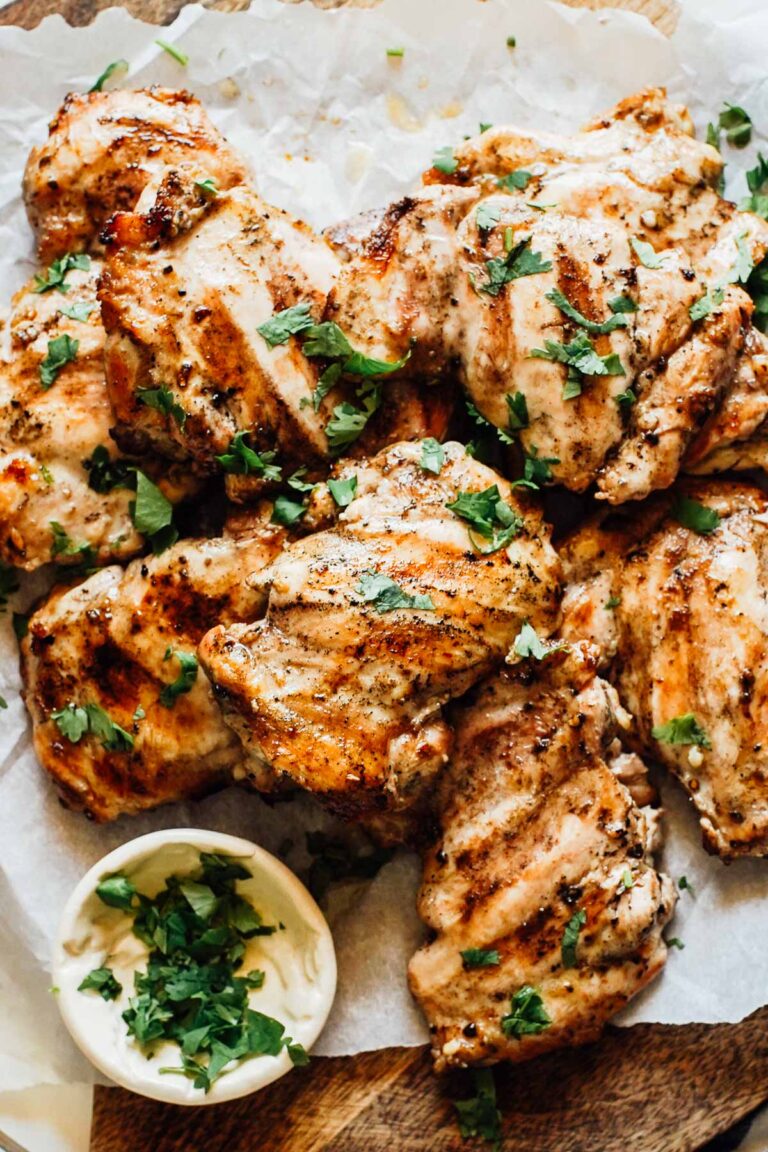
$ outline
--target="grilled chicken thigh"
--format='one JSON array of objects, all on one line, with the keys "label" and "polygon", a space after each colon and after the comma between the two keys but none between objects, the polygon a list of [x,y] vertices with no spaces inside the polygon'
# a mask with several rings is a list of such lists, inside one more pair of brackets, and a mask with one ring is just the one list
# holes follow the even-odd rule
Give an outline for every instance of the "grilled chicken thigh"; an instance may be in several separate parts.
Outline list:
[{"label": "grilled chicken thigh", "polygon": [[32,615],[21,648],[26,703],[32,718],[34,743],[40,762],[55,780],[65,803],[101,821],[204,793],[229,782],[244,758],[239,740],[223,720],[208,680],[196,665],[195,650],[201,635],[216,622],[228,623],[257,615],[263,602],[262,592],[246,584],[245,577],[271,561],[283,545],[284,530],[255,520],[233,521],[222,538],[181,541],[159,556],[135,560],[124,570],[115,566],[101,570],[76,587],[56,589]]},{"label": "grilled chicken thigh", "polygon": [[[269,596],[264,621],[213,629],[200,644],[201,661],[218,692],[227,715],[255,759],[262,759],[280,779],[292,780],[350,816],[414,803],[446,760],[452,740],[441,708],[502,662],[525,620],[545,635],[557,622],[558,566],[538,510],[489,469],[470,458],[459,444],[445,445],[445,460],[437,476],[421,467],[421,445],[401,443],[358,465],[348,461],[340,470],[339,480],[358,478],[353,500],[339,514],[336,526],[290,545],[253,583]],[[496,512],[486,510],[486,534],[497,514],[493,535],[483,535],[447,507],[463,492],[490,496]]]},{"label": "grilled chicken thigh", "polygon": [[606,1021],[661,970],[667,952],[660,932],[674,910],[675,896],[672,882],[653,868],[656,813],[645,806],[651,797],[639,759],[620,752],[617,722],[627,723],[611,687],[595,675],[595,653],[587,645],[579,644],[535,662],[528,660],[481,683],[455,711],[456,741],[449,768],[439,781],[437,799],[440,836],[426,857],[418,911],[434,937],[414,955],[409,968],[410,985],[429,1022],[435,1068],[525,1060],[554,1048],[596,1039]]},{"label": "grilled chicken thigh", "polygon": [[[14,298],[10,326],[11,342],[10,361],[0,364],[0,560],[29,571],[54,559],[57,563],[103,563],[132,556],[144,545],[131,520],[130,505],[136,494],[124,485],[108,489],[96,483],[88,467],[95,451],[113,461],[118,454],[109,434],[113,418],[106,390],[103,367],[104,334],[95,293],[99,264],[84,258],[84,267],[68,269],[60,286],[40,292],[40,278],[27,285]],[[157,466],[142,464],[173,503],[194,488],[190,480],[166,468],[161,480]]]},{"label": "grilled chicken thigh", "polygon": [[635,747],[669,767],[683,782],[700,817],[705,847],[725,858],[768,854],[768,742],[766,738],[766,690],[768,680],[768,497],[746,484],[690,482],[677,493],[656,498],[625,516],[623,510],[591,519],[567,540],[562,550],[568,586],[564,602],[563,636],[590,638],[600,647],[605,666],[623,704],[635,715]]},{"label": "grilled chicken thigh", "polygon": [[40,259],[45,263],[92,246],[112,212],[133,209],[144,187],[167,167],[192,159],[219,188],[228,188],[247,179],[247,169],[210,121],[199,102],[188,92],[157,88],[69,94],[51,122],[48,141],[32,150],[25,170],[23,190],[30,221],[37,234]]}]

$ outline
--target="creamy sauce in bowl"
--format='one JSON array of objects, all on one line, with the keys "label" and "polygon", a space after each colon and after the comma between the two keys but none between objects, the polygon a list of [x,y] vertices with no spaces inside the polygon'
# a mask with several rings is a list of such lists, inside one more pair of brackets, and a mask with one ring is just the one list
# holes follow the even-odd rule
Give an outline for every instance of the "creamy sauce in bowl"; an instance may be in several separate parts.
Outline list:
[{"label": "creamy sauce in bowl", "polygon": [[[99,883],[116,872],[124,876],[145,896],[156,897],[171,876],[187,878],[199,872],[201,852],[233,857],[253,875],[236,881],[236,891],[259,913],[264,924],[278,926],[273,934],[253,936],[245,942],[245,954],[235,973],[238,977],[256,969],[264,973],[263,985],[248,992],[248,1007],[280,1022],[293,1043],[309,1049],[321,1031],[332,1005],[336,984],[336,962],[330,930],[317,905],[300,881],[279,860],[250,842],[218,833],[189,829],[156,832],[127,843],[101,860],[80,882],[64,908],[54,955],[54,982],[63,1019],[78,1046],[103,1073],[122,1086],[149,1097],[176,1104],[199,1105],[237,1098],[267,1085],[292,1068],[292,1060],[285,1047],[276,1055],[258,1055],[230,1064],[206,1094],[187,1077],[160,1070],[182,1067],[181,1050],[175,1041],[161,1040],[142,1046],[130,1035],[122,1016],[134,995],[134,974],[145,971],[151,948],[133,933],[133,917],[123,909],[107,906],[95,892]],[[94,969],[109,968],[122,989],[115,999],[105,1000],[95,991],[79,991],[81,983]]]}]

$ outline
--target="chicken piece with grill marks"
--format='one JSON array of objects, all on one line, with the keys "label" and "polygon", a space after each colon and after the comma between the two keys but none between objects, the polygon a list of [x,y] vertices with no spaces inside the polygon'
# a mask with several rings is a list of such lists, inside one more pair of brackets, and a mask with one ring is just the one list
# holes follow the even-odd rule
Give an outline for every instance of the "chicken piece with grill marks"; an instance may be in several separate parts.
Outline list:
[{"label": "chicken piece with grill marks", "polygon": [[622,753],[615,733],[626,719],[611,687],[595,675],[596,653],[585,644],[550,652],[541,662],[525,661],[483,682],[452,712],[457,738],[449,767],[437,786],[438,839],[426,855],[418,909],[432,937],[410,960],[409,984],[429,1023],[435,1070],[504,1061],[521,1062],[555,1048],[595,1040],[607,1020],[657,975],[665,963],[666,949],[661,933],[675,906],[674,886],[653,867],[658,812],[646,806],[651,796],[640,759]]},{"label": "chicken piece with grill marks", "polygon": [[[103,366],[104,335],[96,294],[99,263],[83,256],[80,267],[68,269],[60,285],[40,291],[49,278],[47,273],[23,288],[14,298],[10,324],[10,360],[0,364],[0,560],[30,571],[52,560],[61,564],[75,564],[87,557],[90,563],[105,563],[130,557],[142,548],[144,541],[131,522],[130,505],[136,496],[125,483],[113,488],[98,479],[99,469],[88,469],[95,452],[102,455],[101,473],[115,468],[117,451],[109,435],[113,417],[107,394]],[[161,469],[156,464],[141,463],[141,467],[159,484],[165,496],[175,503],[197,486],[174,467]],[[121,462],[123,480],[128,462]]]},{"label": "chicken piece with grill marks", "polygon": [[220,538],[183,540],[159,555],[133,561],[125,570],[115,566],[102,569],[75,587],[55,589],[30,617],[28,634],[21,645],[25,700],[32,719],[34,745],[41,764],[55,781],[66,804],[101,822],[176,800],[200,796],[243,774],[243,751],[236,735],[224,722],[207,678],[197,665],[195,653],[199,639],[216,622],[255,618],[263,604],[263,594],[245,582],[245,576],[270,562],[281,549],[285,533],[256,514],[232,518]]},{"label": "chicken piece with grill marks", "polygon": [[756,265],[768,249],[768,223],[752,213],[738,211],[734,204],[720,196],[717,190],[724,164],[718,149],[693,137],[693,122],[685,107],[669,103],[664,89],[656,88],[635,93],[570,137],[497,126],[469,140],[454,151],[458,169],[449,177],[432,168],[425,177],[430,182],[466,183],[502,180],[512,172],[522,173],[510,189],[513,197],[546,205],[554,203],[563,213],[621,223],[631,233],[659,250],[681,246],[703,277],[720,281],[734,264],[740,236]]},{"label": "chicken piece with grill marks", "polygon": [[741,287],[729,285],[714,313],[694,322],[688,310],[706,291],[681,249],[670,249],[652,268],[643,263],[624,227],[604,220],[582,219],[553,210],[542,213],[508,195],[494,195],[477,202],[477,189],[440,187],[402,202],[371,222],[367,238],[358,238],[330,296],[328,313],[339,317],[371,357],[402,357],[416,340],[410,365],[436,374],[456,363],[471,401],[485,418],[502,430],[514,430],[527,457],[548,460],[552,479],[580,492],[596,482],[599,496],[614,504],[640,498],[673,482],[690,441],[720,402],[736,370],[749,328],[752,303]]},{"label": "chicken piece with grill marks", "polygon": [[24,175],[23,191],[30,221],[37,234],[40,259],[45,263],[93,247],[105,222],[115,211],[132,209],[146,185],[167,167],[192,159],[219,188],[226,189],[247,179],[247,168],[216,129],[198,101],[188,92],[155,87],[147,89],[69,94],[51,122],[48,141],[31,151]]},{"label": "chicken piece with grill marks", "polygon": [[622,509],[590,519],[564,542],[561,552],[568,582],[564,603],[564,637],[589,637],[600,647],[606,671],[622,702],[636,717],[631,739],[637,749],[668,767],[683,783],[700,818],[705,847],[726,859],[768,853],[768,644],[768,498],[755,487],[735,483],[690,481],[674,493],[654,498],[628,515]]},{"label": "chicken piece with grill marks", "polygon": [[[445,762],[452,740],[442,707],[503,661],[525,618],[544,636],[557,624],[558,568],[539,509],[514,494],[505,480],[467,455],[461,445],[449,443],[438,475],[421,467],[421,445],[404,442],[366,461],[344,463],[338,479],[358,478],[354,496],[333,527],[292,544],[255,582],[268,596],[266,617],[257,623],[217,627],[205,637],[199,649],[202,664],[215,685],[228,719],[256,760],[261,759],[280,780],[294,781],[343,814],[354,816],[413,805]],[[447,507],[462,491],[494,498],[478,530]]]}]

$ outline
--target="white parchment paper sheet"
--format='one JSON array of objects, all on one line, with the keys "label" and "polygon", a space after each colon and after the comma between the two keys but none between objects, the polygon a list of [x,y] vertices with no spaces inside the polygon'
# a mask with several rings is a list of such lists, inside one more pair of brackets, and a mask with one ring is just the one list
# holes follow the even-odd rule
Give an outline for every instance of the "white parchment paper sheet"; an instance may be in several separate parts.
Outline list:
[{"label": "white parchment paper sheet", "polygon": [[[189,6],[162,36],[179,44],[191,61],[185,70],[155,47],[156,30],[115,9],[102,14],[90,28],[74,30],[54,16],[33,32],[0,28],[0,296],[4,300],[33,270],[31,238],[19,198],[20,176],[29,146],[44,138],[47,121],[69,89],[85,90],[108,62],[123,56],[132,63],[129,83],[187,85],[202,99],[219,125],[250,158],[260,193],[319,227],[410,189],[436,147],[458,141],[484,121],[568,130],[635,89],[660,82],[691,104],[700,130],[727,99],[750,109],[759,143],[768,131],[768,86],[765,80],[768,9],[757,0],[703,0],[685,14],[671,44],[642,19],[625,13],[588,13],[530,0],[385,0],[378,9],[326,11],[269,0],[255,0],[249,12],[225,16]],[[93,1075],[61,1028],[49,990],[48,958],[59,909],[80,875],[105,852],[129,838],[162,826],[204,826],[250,837],[274,851],[288,835],[301,845],[305,829],[329,823],[309,800],[268,807],[257,797],[233,791],[103,828],[61,809],[31,750],[8,614],[0,619],[0,691],[10,706],[0,714],[0,1090],[40,1083],[85,1080]],[[675,878],[687,874],[696,897],[683,892],[673,930],[686,949],[672,954],[665,975],[625,1015],[626,1021],[736,1020],[765,1002],[768,971],[768,863],[743,861],[726,868],[703,853],[695,821],[680,790],[668,785],[666,866]],[[330,911],[341,965],[339,996],[317,1052],[337,1055],[390,1044],[422,1043],[427,1033],[405,987],[405,962],[421,936],[413,907],[419,865],[405,853],[387,865],[367,888],[335,898]],[[746,153],[728,153],[729,176],[738,195],[743,191],[743,168],[754,161],[754,147]],[[402,61],[386,58],[390,47],[404,48]],[[516,35],[518,48],[507,48],[507,35]]]}]

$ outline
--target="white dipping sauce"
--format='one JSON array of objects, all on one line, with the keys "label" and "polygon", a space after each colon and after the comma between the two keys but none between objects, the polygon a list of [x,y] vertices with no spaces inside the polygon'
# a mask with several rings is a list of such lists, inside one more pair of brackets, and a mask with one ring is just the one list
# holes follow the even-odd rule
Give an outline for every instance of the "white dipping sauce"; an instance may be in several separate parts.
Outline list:
[{"label": "white dipping sauce", "polygon": [[[142,1049],[128,1033],[122,1014],[134,994],[134,972],[145,970],[150,949],[132,933],[133,916],[104,904],[94,891],[101,880],[117,871],[130,879],[140,893],[154,898],[172,875],[184,876],[199,871],[201,851],[237,857],[253,878],[236,881],[236,890],[260,913],[264,925],[285,926],[270,935],[252,937],[246,944],[246,952],[236,976],[258,968],[266,974],[261,988],[250,990],[248,1006],[283,1023],[286,1034],[309,1050],[320,1033],[330,1011],[336,988],[336,962],[330,930],[315,901],[293,873],[272,855],[248,841],[218,833],[192,829],[174,829],[137,838],[102,859],[81,881],[65,906],[55,950],[53,972],[59,1007],[72,1037],[91,1062],[113,1081],[142,1095],[172,1103],[192,1105],[215,1103],[243,1096],[269,1084],[293,1067],[285,1048],[278,1056],[262,1055],[231,1063],[206,1094],[183,1075],[160,1073],[162,1067],[181,1067],[180,1047],[173,1042],[157,1041]],[[80,984],[93,969],[109,967],[123,989],[115,1001],[104,1001],[97,991],[77,991]]]}]

